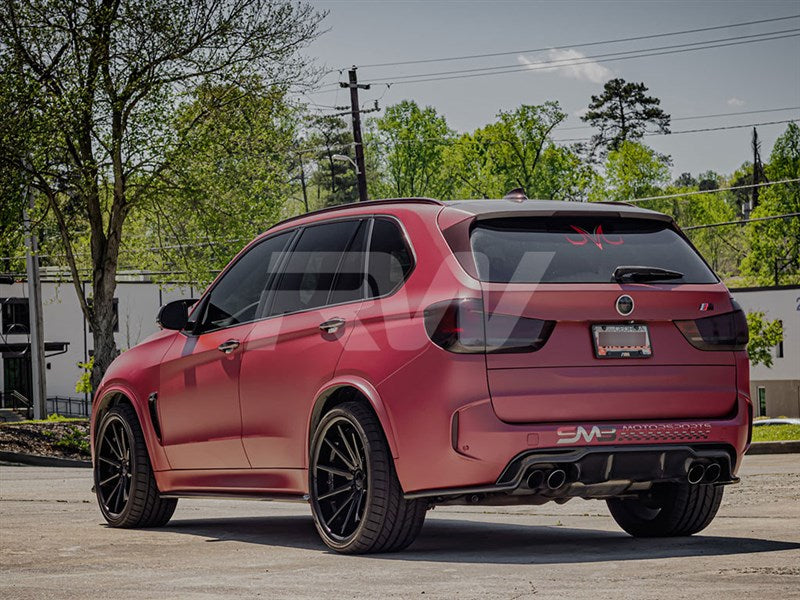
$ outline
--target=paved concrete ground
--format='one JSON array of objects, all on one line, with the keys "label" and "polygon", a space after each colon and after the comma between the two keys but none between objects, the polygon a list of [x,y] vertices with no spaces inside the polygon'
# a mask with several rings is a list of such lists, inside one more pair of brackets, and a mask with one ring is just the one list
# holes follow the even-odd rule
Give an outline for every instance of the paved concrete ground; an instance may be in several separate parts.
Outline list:
[{"label": "paved concrete ground", "polygon": [[317,538],[307,505],[238,501],[182,500],[170,525],[160,530],[113,530],[105,527],[90,490],[90,470],[11,466],[0,466],[0,598],[215,598],[219,597],[268,598],[634,598],[639,599],[800,598],[800,454],[746,457],[742,483],[727,490],[719,516],[706,531],[689,539],[635,540],[622,533],[608,515],[604,503],[574,500],[562,506],[495,508],[438,508],[430,514],[419,539],[408,551],[395,555],[347,557],[328,552]]}]

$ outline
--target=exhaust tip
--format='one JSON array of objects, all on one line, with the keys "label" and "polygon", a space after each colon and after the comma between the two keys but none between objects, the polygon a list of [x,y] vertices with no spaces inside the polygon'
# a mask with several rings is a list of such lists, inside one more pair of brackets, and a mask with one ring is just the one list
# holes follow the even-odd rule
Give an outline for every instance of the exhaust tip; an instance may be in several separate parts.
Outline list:
[{"label": "exhaust tip", "polygon": [[547,478],[547,485],[549,489],[554,490],[559,488],[563,486],[566,482],[566,472],[562,469],[554,469]]},{"label": "exhaust tip", "polygon": [[703,479],[705,475],[706,469],[703,464],[699,463],[694,463],[689,469],[687,475],[687,479],[689,483],[693,485],[700,483]]},{"label": "exhaust tip", "polygon": [[712,483],[718,480],[721,474],[721,466],[717,463],[712,463],[706,468],[705,473],[705,482]]},{"label": "exhaust tip", "polygon": [[530,472],[530,473],[527,479],[527,487],[531,489],[536,489],[541,488],[544,482],[544,472],[538,469]]}]

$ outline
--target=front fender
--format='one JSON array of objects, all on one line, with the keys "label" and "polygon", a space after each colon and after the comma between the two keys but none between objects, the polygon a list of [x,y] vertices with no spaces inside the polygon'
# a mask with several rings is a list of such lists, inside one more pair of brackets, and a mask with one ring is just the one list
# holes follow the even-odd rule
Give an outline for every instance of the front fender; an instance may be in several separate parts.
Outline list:
[{"label": "front fender", "polygon": [[[391,416],[375,387],[365,379],[355,376],[341,376],[333,379],[320,389],[316,395],[307,419],[306,430],[307,449],[311,446],[312,423],[318,422],[319,415],[328,397],[338,389],[349,387],[356,389],[367,399],[378,418],[384,433],[392,455],[395,459],[400,458],[395,437]],[[304,466],[308,468],[308,451],[304,458]]]},{"label": "front fender", "polygon": [[154,471],[163,471],[171,468],[165,452],[155,433],[154,427],[146,404],[146,400],[139,397],[135,390],[122,381],[113,381],[102,384],[96,395],[96,399],[93,403],[92,415],[90,427],[90,439],[92,458],[94,463],[96,428],[98,424],[98,415],[105,410],[117,394],[123,396],[129,400],[135,411],[142,429],[149,457]]}]

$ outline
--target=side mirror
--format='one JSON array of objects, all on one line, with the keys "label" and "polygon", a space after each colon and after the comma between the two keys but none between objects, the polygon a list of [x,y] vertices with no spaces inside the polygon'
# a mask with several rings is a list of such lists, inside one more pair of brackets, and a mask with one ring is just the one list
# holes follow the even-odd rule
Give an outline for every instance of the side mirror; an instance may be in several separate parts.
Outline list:
[{"label": "side mirror", "polygon": [[189,313],[188,309],[199,300],[193,299],[183,299],[170,302],[160,308],[156,321],[159,326],[163,329],[174,330],[181,330],[185,328],[188,322]]}]

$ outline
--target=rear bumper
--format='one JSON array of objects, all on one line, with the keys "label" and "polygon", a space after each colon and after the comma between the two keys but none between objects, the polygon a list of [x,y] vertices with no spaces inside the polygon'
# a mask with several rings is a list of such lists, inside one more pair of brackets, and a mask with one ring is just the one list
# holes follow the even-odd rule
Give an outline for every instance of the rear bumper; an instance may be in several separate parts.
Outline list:
[{"label": "rear bumper", "polygon": [[749,398],[740,394],[733,414],[722,419],[666,420],[611,422],[582,422],[539,424],[511,424],[499,420],[488,399],[475,402],[454,412],[451,424],[451,449],[454,469],[441,473],[443,486],[426,486],[421,489],[407,488],[407,498],[447,499],[465,495],[530,494],[523,484],[534,466],[541,465],[550,470],[563,466],[569,475],[569,489],[562,488],[557,495],[547,490],[539,494],[540,499],[617,496],[657,481],[685,481],[688,469],[696,462],[717,462],[722,472],[713,482],[721,484],[734,482],[749,440],[751,407]]},{"label": "rear bumper", "polygon": [[525,451],[511,461],[493,485],[423,491],[406,494],[406,499],[427,498],[436,503],[445,503],[460,499],[467,503],[490,502],[506,495],[504,503],[526,501],[526,497],[534,496],[537,502],[575,497],[590,498],[607,498],[645,490],[655,482],[686,482],[692,469],[700,469],[692,483],[713,483],[719,485],[738,483],[732,468],[735,457],[734,448],[725,444],[665,445],[641,445],[584,447],[562,450]]}]

